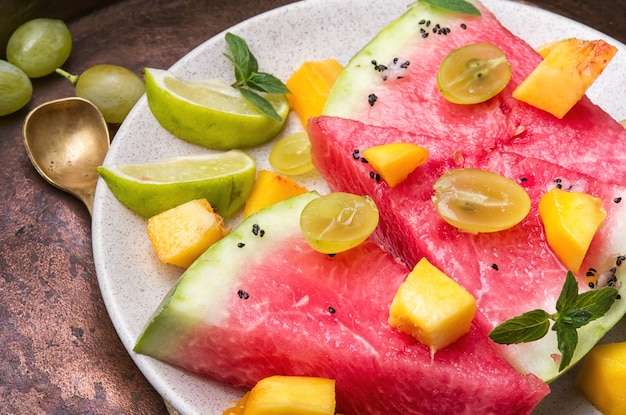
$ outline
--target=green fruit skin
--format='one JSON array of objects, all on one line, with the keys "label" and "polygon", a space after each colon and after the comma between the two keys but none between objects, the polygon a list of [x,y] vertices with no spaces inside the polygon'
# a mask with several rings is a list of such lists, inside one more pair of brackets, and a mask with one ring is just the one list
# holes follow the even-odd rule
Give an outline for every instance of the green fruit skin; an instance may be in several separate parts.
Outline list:
[{"label": "green fruit skin", "polygon": [[138,184],[133,181],[123,179],[117,176],[105,166],[100,166],[96,170],[103,179],[111,191],[119,201],[131,210],[143,217],[148,218],[167,210],[192,200],[204,198],[208,200],[211,205],[220,216],[227,218],[239,210],[244,204],[251,191],[256,174],[256,169],[252,169],[238,177],[234,177],[228,186],[212,186],[195,186],[192,191],[182,185],[172,184],[144,183]]},{"label": "green fruit skin", "polygon": [[8,40],[6,52],[8,61],[20,68],[31,78],[40,78],[53,72],[57,68],[64,64],[70,55],[72,47],[72,39],[69,30],[64,22],[60,20],[40,18],[31,20],[18,27]]},{"label": "green fruit skin", "polygon": [[108,64],[102,64],[90,67],[81,74],[76,84],[76,95],[90,101],[96,105],[108,123],[117,124],[122,122],[145,91],[145,86],[140,77],[128,69],[120,66]]},{"label": "green fruit skin", "polygon": [[7,115],[17,111],[26,105],[31,99],[33,90],[31,81],[25,73],[19,68],[4,60],[0,60],[0,116]]},{"label": "green fruit skin", "polygon": [[[163,128],[182,140],[208,148],[222,150],[248,148],[264,144],[278,134],[286,121],[286,116],[281,121],[269,120],[267,129],[261,133],[254,127],[243,121],[246,117],[240,117],[236,115],[224,114],[224,118],[231,118],[229,129],[221,125],[216,125],[212,119],[195,118],[193,126],[188,123],[189,116],[184,107],[172,106],[167,103],[177,99],[169,93],[164,93],[168,98],[152,93],[156,88],[146,88],[146,93],[150,110]],[[155,82],[147,70],[144,74],[146,84]],[[286,97],[283,98],[286,103]]]}]

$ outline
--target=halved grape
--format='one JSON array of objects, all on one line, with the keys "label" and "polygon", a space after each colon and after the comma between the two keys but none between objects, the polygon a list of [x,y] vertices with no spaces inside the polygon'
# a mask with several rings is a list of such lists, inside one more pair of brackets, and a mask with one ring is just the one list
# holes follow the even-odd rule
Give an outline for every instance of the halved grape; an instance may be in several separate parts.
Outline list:
[{"label": "halved grape", "polygon": [[58,73],[65,77],[76,86],[76,96],[89,100],[99,109],[108,123],[117,124],[122,122],[145,91],[145,86],[140,77],[128,69],[117,65],[107,64],[101,64],[90,67],[79,76],[73,75],[61,69],[57,69]]},{"label": "halved grape", "polygon": [[52,73],[66,61],[70,55],[72,47],[72,39],[68,28],[62,20],[41,18],[28,21],[17,28],[10,37],[7,44],[6,53],[8,61],[20,68],[31,78],[38,78]]},{"label": "halved grape", "polygon": [[443,60],[438,71],[437,78],[438,87],[444,97],[453,103],[462,104],[474,104],[483,102],[493,97],[503,90],[509,82],[511,77],[511,67],[501,49],[491,43],[482,42],[464,46],[453,51]]},{"label": "halved grape", "polygon": [[301,131],[289,135],[279,140],[273,147],[269,156],[269,161],[272,167],[279,172],[288,175],[297,175],[304,174],[314,169],[311,159],[310,148],[311,150],[311,144],[309,140],[308,135],[305,131]]},{"label": "halved grape", "polygon": [[379,219],[378,208],[369,196],[362,196],[341,192],[335,192],[315,199],[308,203],[303,210],[300,219],[300,224],[304,237],[311,247],[320,253],[333,254],[343,252],[355,247],[367,239],[377,227]]},{"label": "halved grape", "polygon": [[433,201],[437,211],[446,222],[464,231],[475,233],[484,233],[501,231],[512,227],[519,223],[528,215],[531,205],[530,198],[525,190],[516,182],[498,174],[476,169],[465,168],[452,170],[442,175],[434,185],[435,193]]},{"label": "halved grape", "polygon": [[10,114],[17,111],[26,105],[31,99],[33,90],[31,81],[23,71],[17,67],[6,61],[0,59],[0,116]]}]

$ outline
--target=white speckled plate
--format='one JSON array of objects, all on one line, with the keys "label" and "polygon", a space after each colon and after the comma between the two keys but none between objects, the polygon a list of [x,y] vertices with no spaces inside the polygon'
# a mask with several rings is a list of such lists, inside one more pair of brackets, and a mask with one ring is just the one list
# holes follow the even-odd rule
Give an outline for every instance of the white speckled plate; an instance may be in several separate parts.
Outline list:
[{"label": "white speckled plate", "polygon": [[[144,356],[133,354],[132,349],[144,325],[181,272],[178,268],[163,265],[156,259],[145,231],[145,221],[122,206],[100,179],[96,195],[93,218],[93,243],[94,257],[101,290],[110,316],[124,345],[142,372],[161,395],[183,414],[218,415],[244,392],[187,372]],[[229,29],[247,40],[263,70],[271,71],[284,80],[305,60],[335,58],[343,64],[380,30],[406,10],[409,0],[388,0],[382,3],[371,0],[306,0],[262,14]],[[592,29],[557,15],[529,6],[504,0],[483,0],[506,26],[535,46],[566,37],[603,38],[619,48],[620,52],[589,92],[589,96],[617,119],[626,119],[626,77],[622,76],[626,63],[626,46]],[[207,151],[174,138],[164,131],[152,117],[144,96],[133,110],[119,130],[104,164],[136,163]],[[202,44],[170,69],[186,79],[219,78],[229,81],[233,75],[230,64],[221,54],[226,51],[222,33]],[[598,414],[571,386],[575,370],[552,384],[553,392],[533,414]],[[259,168],[267,168],[267,148],[253,151],[258,160]],[[608,335],[621,340],[626,339],[626,324],[622,323]],[[305,185],[325,191],[325,183],[310,176]],[[288,122],[285,133],[301,128],[294,116]]]}]

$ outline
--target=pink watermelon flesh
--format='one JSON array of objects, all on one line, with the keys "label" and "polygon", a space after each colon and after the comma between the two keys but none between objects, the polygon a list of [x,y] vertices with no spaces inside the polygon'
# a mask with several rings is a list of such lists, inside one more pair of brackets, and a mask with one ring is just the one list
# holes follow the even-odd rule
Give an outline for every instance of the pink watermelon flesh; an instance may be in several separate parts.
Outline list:
[{"label": "pink watermelon flesh", "polygon": [[[626,177],[626,130],[585,96],[562,120],[513,98],[512,93],[542,59],[527,43],[502,26],[495,16],[479,2],[472,1],[481,10],[482,16],[471,16],[444,14],[440,25],[451,30],[446,35],[434,34],[431,29],[440,22],[429,20],[427,39],[418,35],[413,39],[394,38],[394,44],[385,44],[384,53],[397,49],[397,58],[411,62],[404,78],[383,80],[369,60],[387,65],[385,58],[377,56],[370,50],[357,62],[352,62],[357,71],[369,70],[376,75],[371,83],[364,85],[359,82],[352,83],[350,63],[345,73],[345,81],[338,79],[337,98],[330,96],[331,107],[324,114],[354,119],[372,125],[389,126],[444,141],[467,157],[479,157],[493,151],[504,151],[547,161],[607,183],[623,184]],[[475,42],[488,42],[498,46],[505,54],[512,68],[511,81],[502,93],[484,103],[473,105],[458,105],[447,101],[438,90],[437,75],[439,64],[452,50]],[[370,104],[370,93],[377,97],[374,105]],[[351,105],[344,105],[345,97],[351,97]],[[426,29],[427,17],[419,22]]]},{"label": "pink watermelon flesh", "polygon": [[[520,375],[503,359],[487,336],[488,326],[479,312],[468,334],[452,345],[437,352],[432,361],[429,349],[411,337],[390,327],[387,321],[389,305],[398,287],[406,277],[408,269],[390,256],[371,240],[350,251],[332,257],[313,251],[298,232],[272,242],[272,249],[264,254],[262,262],[246,259],[244,247],[240,258],[233,258],[232,273],[235,282],[226,300],[227,308],[219,311],[229,316],[218,324],[207,323],[202,315],[178,316],[176,300],[168,300],[143,335],[135,350],[238,386],[252,387],[258,380],[274,374],[329,377],[336,380],[337,411],[349,415],[429,414],[527,414],[550,390],[537,377]],[[204,268],[201,284],[211,284],[211,268]],[[214,298],[206,298],[207,316],[214,312]],[[264,228],[262,216],[255,220]],[[188,271],[189,278],[200,275]],[[225,243],[237,243],[226,238]]]},{"label": "pink watermelon flesh", "polygon": [[[484,313],[492,327],[511,317],[536,308],[553,311],[567,271],[553,254],[545,241],[543,227],[537,212],[537,204],[541,195],[551,188],[559,185],[592,194],[605,200],[603,205],[607,211],[607,221],[596,236],[593,248],[602,249],[614,235],[614,225],[623,214],[620,210],[622,205],[613,201],[626,196],[626,190],[616,185],[606,184],[539,159],[494,151],[479,157],[465,157],[463,166],[484,169],[511,178],[523,186],[533,201],[531,212],[522,223],[506,231],[478,235],[462,232],[446,223],[437,212],[430,198],[434,195],[433,184],[444,172],[458,167],[451,156],[454,148],[440,139],[408,133],[388,127],[369,126],[356,121],[332,117],[319,117],[310,122],[309,131],[312,144],[314,164],[327,180],[331,189],[371,195],[379,208],[381,219],[376,236],[383,246],[410,266],[424,256],[476,296],[479,309]],[[411,174],[404,182],[393,188],[370,177],[371,166],[353,157],[355,150],[398,141],[415,143],[429,147],[429,161]],[[599,270],[604,264],[583,263],[581,287],[586,289],[584,275],[587,268],[592,266]],[[340,175],[331,173],[339,170],[344,173]]]}]

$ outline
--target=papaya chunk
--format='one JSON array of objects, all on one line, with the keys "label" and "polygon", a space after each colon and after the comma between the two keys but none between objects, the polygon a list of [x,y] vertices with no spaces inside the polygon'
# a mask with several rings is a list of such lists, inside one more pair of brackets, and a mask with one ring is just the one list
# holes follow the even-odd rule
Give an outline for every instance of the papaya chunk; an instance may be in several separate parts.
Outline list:
[{"label": "papaya chunk", "polygon": [[291,93],[286,96],[290,105],[290,108],[297,113],[303,126],[306,127],[309,118],[321,115],[323,109],[331,89],[335,81],[343,69],[342,65],[334,59],[327,59],[329,60],[309,61],[304,63],[291,75],[286,84]]}]

